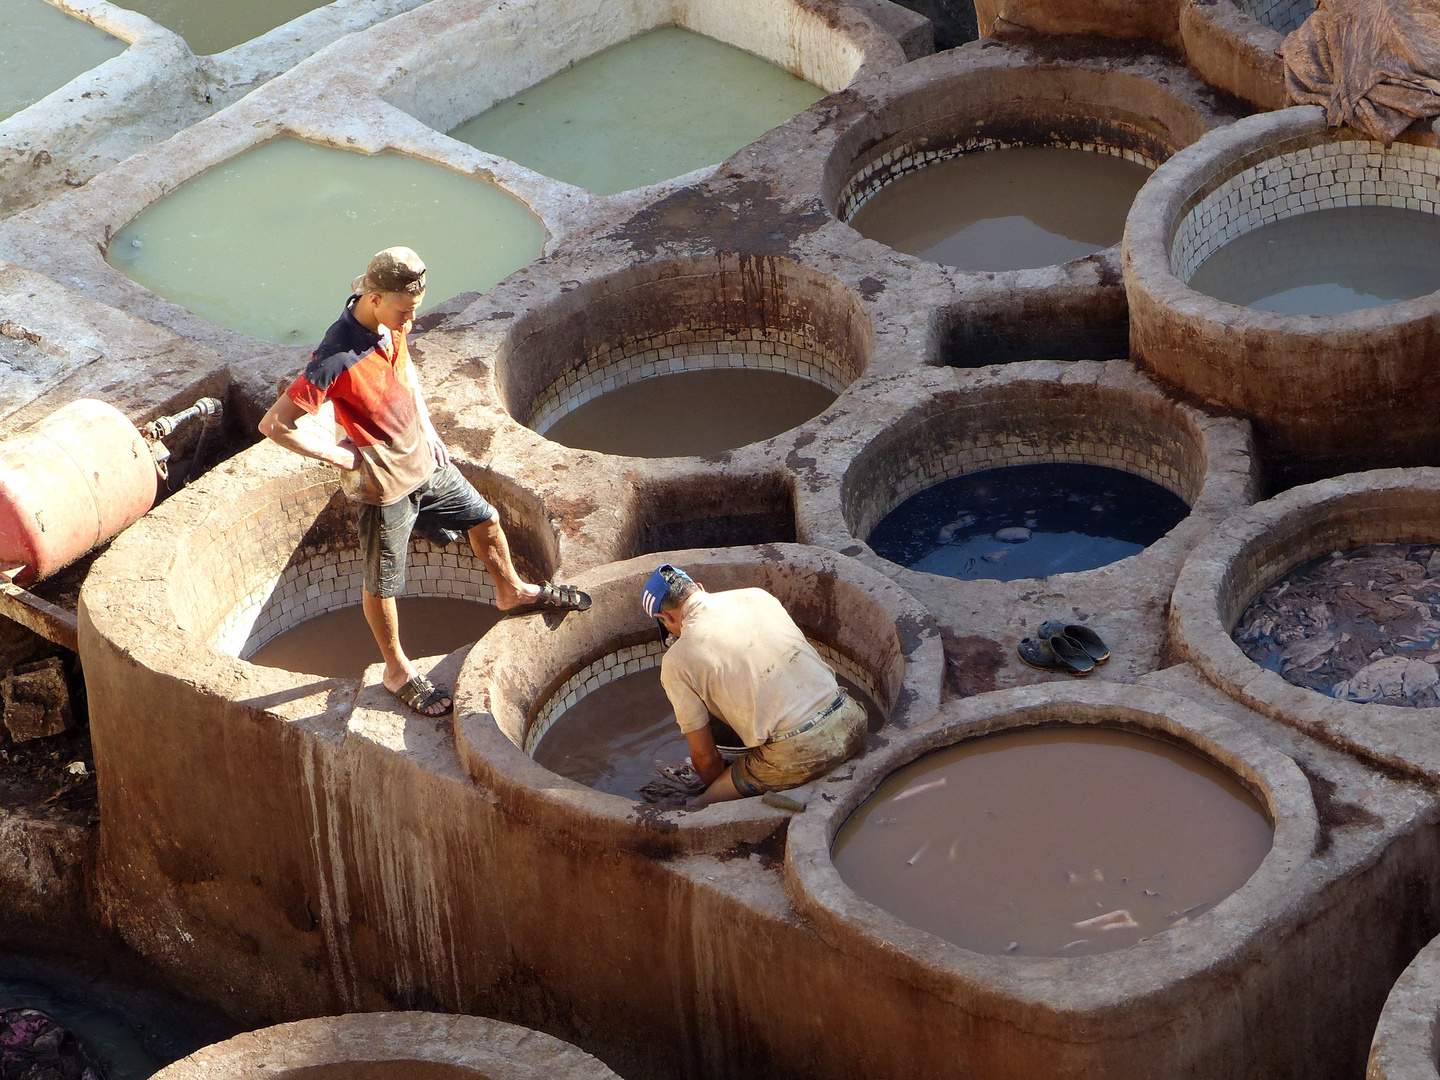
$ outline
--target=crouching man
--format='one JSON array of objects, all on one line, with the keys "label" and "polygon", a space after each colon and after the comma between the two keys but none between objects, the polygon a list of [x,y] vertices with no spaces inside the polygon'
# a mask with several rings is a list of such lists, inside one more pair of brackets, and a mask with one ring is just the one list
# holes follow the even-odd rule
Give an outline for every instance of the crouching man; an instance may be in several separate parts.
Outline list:
[{"label": "crouching man", "polygon": [[[682,570],[666,564],[657,569],[643,585],[643,609],[677,639],[662,658],[661,681],[689,747],[693,765],[708,786],[691,804],[693,808],[795,787],[817,778],[863,749],[866,731],[866,710],[837,685],[836,677],[777,600],[761,588],[746,588],[709,594]],[[711,714],[726,722],[749,749],[743,758],[726,768],[708,725]]]}]

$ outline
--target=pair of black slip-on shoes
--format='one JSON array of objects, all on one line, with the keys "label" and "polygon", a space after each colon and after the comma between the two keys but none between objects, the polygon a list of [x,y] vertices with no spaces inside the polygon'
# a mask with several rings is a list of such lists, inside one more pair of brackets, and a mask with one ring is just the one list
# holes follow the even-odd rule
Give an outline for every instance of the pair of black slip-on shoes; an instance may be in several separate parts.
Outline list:
[{"label": "pair of black slip-on shoes", "polygon": [[1041,624],[1035,637],[1027,637],[1018,642],[1017,651],[1022,661],[1037,669],[1059,671],[1076,676],[1085,676],[1110,659],[1110,650],[1097,633],[1082,624],[1064,624],[1055,619]]}]

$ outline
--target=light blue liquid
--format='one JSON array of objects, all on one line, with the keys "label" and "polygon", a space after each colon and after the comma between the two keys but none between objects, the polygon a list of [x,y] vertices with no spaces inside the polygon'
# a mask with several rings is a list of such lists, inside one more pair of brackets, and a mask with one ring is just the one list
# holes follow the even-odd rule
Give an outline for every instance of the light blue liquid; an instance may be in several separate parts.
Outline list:
[{"label": "light blue liquid", "polygon": [[0,76],[0,121],[64,85],[73,78],[121,53],[128,47],[126,42],[41,0],[0,0]]},{"label": "light blue liquid", "polygon": [[540,255],[545,227],[522,202],[492,184],[401,154],[364,155],[281,137],[195,177],[144,212],[115,236],[106,254],[110,264],[145,287],[216,324],[277,343],[314,345],[342,311],[354,278],[362,274],[372,253],[392,245],[414,248],[428,264],[426,305],[469,291],[482,292]]},{"label": "light blue liquid", "polygon": [[675,27],[666,27],[645,34],[593,56],[497,105],[450,132],[452,137],[594,193],[607,195],[663,181],[723,160],[820,99],[825,91],[758,57],[709,38]]}]

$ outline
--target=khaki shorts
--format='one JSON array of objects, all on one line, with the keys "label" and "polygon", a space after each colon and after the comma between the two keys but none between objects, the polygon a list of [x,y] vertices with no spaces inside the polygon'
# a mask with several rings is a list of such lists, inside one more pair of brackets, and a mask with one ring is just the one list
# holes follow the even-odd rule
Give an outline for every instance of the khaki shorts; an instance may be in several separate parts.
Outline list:
[{"label": "khaki shorts", "polygon": [[856,754],[863,748],[867,729],[867,718],[864,706],[847,695],[845,704],[816,726],[792,738],[754,747],[732,765],[731,773],[736,789],[744,797],[758,796],[767,791],[793,788],[822,776],[832,768]]}]

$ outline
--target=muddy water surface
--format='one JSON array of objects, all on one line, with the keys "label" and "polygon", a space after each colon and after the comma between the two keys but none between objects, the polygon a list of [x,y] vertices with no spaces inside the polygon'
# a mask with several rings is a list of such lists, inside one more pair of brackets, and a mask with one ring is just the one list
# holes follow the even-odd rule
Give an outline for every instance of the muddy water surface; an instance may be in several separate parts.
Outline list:
[{"label": "muddy water surface", "polygon": [[1076,956],[1122,949],[1199,916],[1244,884],[1272,846],[1273,832],[1257,800],[1229,774],[1186,749],[1142,735],[1115,729],[1068,726],[1024,730],[980,738],[927,756],[894,774],[842,827],[833,850],[838,873],[858,894],[915,926],[975,952],[1035,956]]},{"label": "muddy water surface", "polygon": [[1440,565],[1440,550],[1433,545],[1373,545],[1331,554],[1302,564],[1260,592],[1241,614],[1233,634],[1249,658],[1281,675],[1289,682],[1344,700],[1416,707],[1440,707]]},{"label": "muddy water surface", "polygon": [[835,393],[822,385],[800,377],[773,371],[723,369],[682,372],[649,378],[617,388],[561,416],[542,433],[549,439],[575,448],[638,457],[708,455],[772,437],[813,418],[835,400]]},{"label": "muddy water surface", "polygon": [[[656,765],[681,763],[688,760],[689,751],[662,686],[659,666],[607,683],[580,700],[552,724],[535,749],[534,760],[554,772],[607,793],[635,798],[641,786],[654,779]],[[878,729],[884,718],[854,683],[841,677],[839,682],[867,707],[872,731]],[[739,747],[738,737],[724,724],[712,720],[712,729],[718,745]]]},{"label": "muddy water surface", "polygon": [[1363,206],[1312,211],[1259,227],[1234,239],[1201,263],[1187,284],[1192,288],[1226,302],[1290,315],[1327,315],[1392,304],[1440,290],[1440,215],[1395,207]]},{"label": "muddy water surface", "polygon": [[[234,1035],[237,1028],[218,1014],[160,990],[98,974],[69,960],[0,953],[0,1011],[30,1007],[46,1012],[80,1039],[88,1053],[105,1071],[106,1080],[145,1080],[163,1067],[201,1047]],[[0,1065],[0,1074],[11,1075]]]},{"label": "muddy water surface", "polygon": [[1148,167],[1106,154],[1049,147],[1026,147],[966,153],[899,177],[868,200],[851,218],[850,225],[869,238],[923,259],[968,270],[1004,271],[1053,265],[1080,258],[1120,242],[1132,200],[1151,172]]},{"label": "muddy water surface", "polygon": [[[359,604],[327,611],[293,627],[270,640],[247,658],[251,663],[329,678],[360,678],[368,665],[381,662],[382,657]],[[479,639],[502,618],[499,611],[491,605],[460,599],[401,597],[397,600],[403,649],[412,658],[444,655]]]},{"label": "muddy water surface", "polygon": [[1189,513],[1181,498],[1143,477],[1104,467],[1067,463],[1049,463],[984,470],[943,481],[911,496],[882,519],[867,540],[879,555],[913,569],[963,579],[1013,580],[1094,569],[1137,553],[1163,536]]}]

